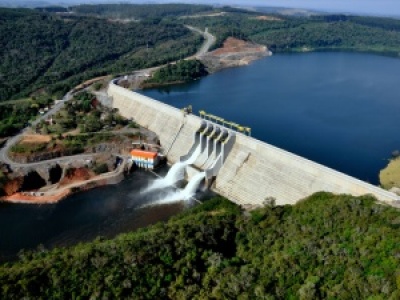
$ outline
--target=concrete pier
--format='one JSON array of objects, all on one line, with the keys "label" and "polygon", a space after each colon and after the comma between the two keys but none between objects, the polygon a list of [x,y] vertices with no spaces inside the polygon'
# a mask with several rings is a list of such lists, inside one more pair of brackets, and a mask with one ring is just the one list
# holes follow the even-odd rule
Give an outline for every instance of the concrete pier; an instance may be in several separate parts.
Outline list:
[{"label": "concrete pier", "polygon": [[[277,204],[293,204],[315,192],[324,191],[340,194],[351,194],[355,196],[371,194],[381,201],[391,204],[400,201],[400,197],[395,194],[291,153],[237,132],[233,146],[221,168],[212,187],[213,190],[240,205],[262,205],[266,197],[274,197]],[[201,127],[202,119],[193,115],[186,115],[180,110],[158,101],[123,88],[111,82],[108,89],[108,93],[112,98],[112,105],[119,110],[124,117],[133,118],[136,122],[158,134],[162,145],[170,162],[174,163],[182,156],[187,154],[194,142],[194,133]]]}]

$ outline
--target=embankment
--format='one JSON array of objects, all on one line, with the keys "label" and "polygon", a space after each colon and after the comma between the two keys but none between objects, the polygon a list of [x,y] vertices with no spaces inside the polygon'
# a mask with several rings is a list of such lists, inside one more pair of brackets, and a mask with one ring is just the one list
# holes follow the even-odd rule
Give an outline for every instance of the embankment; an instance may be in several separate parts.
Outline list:
[{"label": "embankment", "polygon": [[[355,196],[371,194],[381,201],[391,204],[400,200],[398,196],[380,188],[311,161],[245,135],[237,134],[236,141],[233,148],[218,175],[212,189],[220,194],[241,205],[262,205],[266,198],[274,196],[277,204],[292,204],[318,191],[325,191],[337,194],[351,194]],[[165,149],[169,161],[173,163],[188,152],[193,143],[194,132],[200,127],[201,121],[199,117],[192,115],[185,116],[182,111],[150,98],[123,88],[111,82],[107,93],[112,97],[113,108],[118,108],[123,117],[132,118],[142,126],[146,127],[158,134],[161,144]]]},{"label": "embankment", "polygon": [[[30,170],[21,169],[18,173],[28,173],[23,176],[15,177],[15,180],[10,180],[8,185],[3,188],[8,190],[7,195],[0,197],[0,201],[14,203],[37,204],[42,204],[55,203],[74,193],[91,189],[96,187],[113,184],[117,184],[125,178],[124,172],[127,168],[127,159],[123,159],[116,169],[99,175],[96,175],[81,162],[76,161],[74,166],[68,163],[64,164],[56,164],[56,167],[50,167],[45,165],[34,170]],[[53,181],[52,171],[57,167],[60,168],[60,173],[55,182],[51,182]],[[25,186],[27,181],[30,185],[30,187]],[[32,178],[33,173],[36,177]]]}]

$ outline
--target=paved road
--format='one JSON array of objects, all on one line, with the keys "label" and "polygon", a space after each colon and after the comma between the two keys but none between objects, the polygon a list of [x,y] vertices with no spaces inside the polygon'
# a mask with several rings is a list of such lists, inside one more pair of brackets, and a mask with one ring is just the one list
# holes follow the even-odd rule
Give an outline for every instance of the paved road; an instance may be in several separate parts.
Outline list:
[{"label": "paved road", "polygon": [[[4,147],[0,149],[0,161],[10,165],[11,168],[16,167],[32,167],[54,162],[60,162],[64,161],[86,159],[93,156],[95,154],[83,154],[79,155],[62,157],[38,162],[22,164],[21,163],[17,163],[11,160],[8,155],[9,149],[17,143],[29,129],[25,128],[17,135],[11,138],[9,138]],[[189,29],[204,36],[205,41],[200,50],[194,55],[190,57],[186,58],[187,59],[201,58],[203,56],[208,52],[211,46],[215,43],[216,39],[213,35],[209,33],[207,27],[204,32],[197,28],[190,26],[185,26]],[[67,94],[64,95],[63,99],[56,104],[45,114],[41,116],[32,122],[32,127],[37,125],[40,121],[48,119],[52,115],[56,114],[59,110],[63,108],[66,101],[72,100],[74,94],[71,89]],[[163,66],[164,65],[140,70],[133,72],[132,76],[139,78],[145,78],[150,74]]]},{"label": "paved road", "polygon": [[[208,32],[208,28],[206,28],[204,32],[197,28],[187,25],[186,28],[198,34],[202,34],[205,39],[203,44],[199,51],[195,54],[189,57],[185,58],[185,60],[200,59],[206,54],[207,54],[212,45],[216,42],[216,37],[212,35],[212,34]],[[133,72],[129,75],[127,75],[127,79],[131,82],[133,90],[138,89],[143,81],[145,81],[152,73],[165,66],[167,64],[162,65],[150,68],[138,70]],[[174,65],[176,61],[169,63]],[[120,77],[115,80],[124,78]]]},{"label": "paved road", "polygon": [[190,26],[187,25],[186,27],[191,30],[200,34],[205,38],[205,41],[201,48],[193,57],[197,58],[198,59],[202,57],[208,52],[211,47],[216,41],[216,37],[211,34],[208,32],[208,28],[206,28],[204,32],[197,28]]},{"label": "paved road", "polygon": [[[72,160],[73,157],[58,158],[39,162],[22,164],[21,163],[17,163],[11,160],[8,155],[9,149],[22,139],[23,135],[28,132],[29,128],[24,128],[19,134],[8,139],[4,147],[0,149],[0,161],[10,165],[10,167],[26,167],[37,166],[42,164],[54,162],[64,160],[62,161]],[[72,92],[70,91],[65,95],[64,95],[63,99],[57,103],[45,114],[39,117],[31,123],[32,127],[36,125],[43,120],[45,120],[52,115],[56,113],[63,108],[65,102],[71,100],[73,96]],[[74,159],[85,159],[90,155],[79,155],[74,157]],[[92,154],[89,156],[93,156]]]}]

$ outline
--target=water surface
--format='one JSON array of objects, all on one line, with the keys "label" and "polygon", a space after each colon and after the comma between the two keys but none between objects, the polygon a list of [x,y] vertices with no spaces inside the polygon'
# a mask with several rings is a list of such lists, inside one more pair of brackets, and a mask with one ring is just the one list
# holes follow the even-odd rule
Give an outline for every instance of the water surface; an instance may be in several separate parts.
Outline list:
[{"label": "water surface", "polygon": [[149,184],[157,178],[154,174],[143,171],[136,171],[118,185],[111,185],[76,194],[56,204],[37,205],[0,203],[0,262],[11,259],[22,249],[36,249],[41,243],[46,249],[61,246],[70,246],[79,242],[90,241],[100,236],[111,238],[122,232],[127,232],[159,222],[163,221],[196,204],[193,200],[157,205],[150,204],[165,198],[176,189],[171,187],[146,193],[141,193]]},{"label": "water surface", "polygon": [[192,104],[196,112],[201,109],[229,120],[252,128],[254,137],[261,140],[366,181],[377,184],[379,170],[385,166],[392,151],[400,148],[399,120],[400,112],[400,59],[366,54],[340,53],[316,53],[276,55],[257,61],[246,67],[227,69],[189,84],[159,89],[143,91],[143,94],[180,108]]}]

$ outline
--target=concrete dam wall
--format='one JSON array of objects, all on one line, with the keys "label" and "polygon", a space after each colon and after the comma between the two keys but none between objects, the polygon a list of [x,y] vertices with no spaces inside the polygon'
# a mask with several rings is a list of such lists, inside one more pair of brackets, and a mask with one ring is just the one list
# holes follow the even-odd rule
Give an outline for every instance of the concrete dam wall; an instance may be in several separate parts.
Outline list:
[{"label": "concrete dam wall", "polygon": [[[380,200],[390,204],[400,200],[399,196],[375,186],[306,159],[242,134],[235,132],[235,141],[212,186],[214,191],[241,205],[261,205],[267,197],[274,197],[277,204],[293,204],[315,192],[324,191],[340,194],[351,194],[355,196],[371,194]],[[136,122],[158,134],[169,161],[173,163],[179,161],[180,157],[188,154],[194,142],[195,132],[201,127],[203,120],[196,116],[190,114],[185,116],[182,111],[158,101],[123,88],[111,82],[107,93],[112,97],[113,108],[118,108],[121,114],[127,118],[133,118]]]}]

